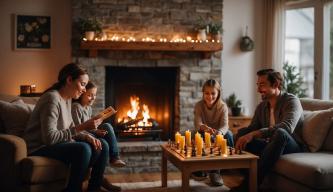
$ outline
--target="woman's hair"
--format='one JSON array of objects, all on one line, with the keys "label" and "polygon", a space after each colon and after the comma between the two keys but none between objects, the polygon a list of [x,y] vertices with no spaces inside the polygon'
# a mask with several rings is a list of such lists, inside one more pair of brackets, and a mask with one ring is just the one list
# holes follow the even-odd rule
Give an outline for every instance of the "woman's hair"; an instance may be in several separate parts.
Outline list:
[{"label": "woman's hair", "polygon": [[208,87],[212,87],[216,89],[217,91],[218,89],[218,95],[216,100],[214,104],[214,106],[217,102],[218,104],[222,103],[221,96],[221,91],[222,93],[221,85],[218,83],[219,82],[213,79],[210,79],[208,80],[204,83],[202,88],[202,92],[204,92],[205,88]]},{"label": "woman's hair", "polygon": [[60,71],[58,75],[58,81],[45,91],[44,93],[51,90],[58,90],[64,86],[65,86],[67,78],[70,77],[74,80],[79,78],[82,75],[88,74],[87,70],[82,67],[81,65],[73,63],[71,63],[66,65],[60,70]]}]

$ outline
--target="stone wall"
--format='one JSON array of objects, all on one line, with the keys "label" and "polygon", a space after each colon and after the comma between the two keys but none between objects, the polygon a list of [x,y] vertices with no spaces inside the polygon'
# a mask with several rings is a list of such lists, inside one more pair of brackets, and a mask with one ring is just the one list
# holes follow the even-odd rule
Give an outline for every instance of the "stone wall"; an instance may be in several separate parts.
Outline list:
[{"label": "stone wall", "polygon": [[202,96],[201,88],[205,80],[212,78],[220,81],[222,64],[221,59],[221,52],[217,52],[207,59],[203,59],[200,53],[180,52],[156,52],[134,51],[103,51],[99,53],[97,58],[88,58],[87,53],[78,49],[80,39],[80,35],[75,27],[75,23],[79,17],[95,17],[102,22],[104,31],[110,35],[114,34],[135,36],[138,40],[142,36],[152,35],[157,38],[162,37],[172,38],[174,36],[192,35],[200,17],[207,21],[222,21],[222,0],[211,0],[207,1],[203,0],[72,0],[73,18],[73,61],[79,62],[85,65],[88,69],[90,77],[97,84],[99,88],[97,96],[97,100],[94,106],[94,112],[102,110],[105,106],[105,66],[146,67],[179,67],[179,99],[178,112],[174,118],[179,119],[179,127],[174,128],[183,131],[189,129],[193,129],[193,111],[194,105]]}]

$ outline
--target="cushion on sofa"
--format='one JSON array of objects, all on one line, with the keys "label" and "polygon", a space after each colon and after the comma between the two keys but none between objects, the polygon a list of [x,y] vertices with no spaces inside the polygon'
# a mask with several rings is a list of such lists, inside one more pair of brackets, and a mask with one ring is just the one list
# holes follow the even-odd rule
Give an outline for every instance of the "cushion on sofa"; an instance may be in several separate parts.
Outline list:
[{"label": "cushion on sofa", "polygon": [[16,100],[12,103],[1,101],[0,102],[0,121],[2,121],[6,133],[9,134],[15,135],[21,137],[24,131],[24,129],[31,113],[33,109],[33,105],[29,105],[24,103],[23,101],[19,99],[20,100]]},{"label": "cushion on sofa", "polygon": [[40,97],[22,97],[14,95],[12,95],[0,94],[0,99],[1,101],[12,102],[16,100],[21,99],[25,102],[24,103],[35,105],[37,102],[39,98]]},{"label": "cushion on sofa", "polygon": [[315,153],[295,153],[283,155],[277,162],[274,168],[274,172],[275,172],[289,179],[303,184],[314,189],[333,189],[333,163],[332,159],[333,157],[333,153],[325,153],[317,152]]},{"label": "cushion on sofa", "polygon": [[305,111],[304,114],[304,118],[302,134],[303,139],[306,144],[311,152],[315,152],[319,150],[324,142],[331,127],[333,114],[333,109],[326,109],[328,110],[310,111]]},{"label": "cushion on sofa", "polygon": [[321,150],[328,151],[332,151],[333,153],[333,124],[332,124],[329,132],[327,136],[321,149]]},{"label": "cushion on sofa", "polygon": [[68,175],[69,175],[69,171],[68,166],[60,161],[53,159],[44,157],[36,156],[31,156],[22,160],[20,165],[21,169],[21,177],[22,181],[26,184],[45,183],[58,180],[66,180]]},{"label": "cushion on sofa", "polygon": [[311,111],[322,110],[333,108],[333,101],[330,101],[317,99],[301,98],[300,100],[303,108],[303,110]]}]

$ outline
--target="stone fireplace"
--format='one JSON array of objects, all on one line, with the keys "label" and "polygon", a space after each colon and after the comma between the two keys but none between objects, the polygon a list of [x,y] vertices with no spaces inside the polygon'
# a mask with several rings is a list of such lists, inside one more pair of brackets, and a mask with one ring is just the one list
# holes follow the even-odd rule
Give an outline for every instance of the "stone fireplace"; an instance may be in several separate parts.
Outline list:
[{"label": "stone fireplace", "polygon": [[[136,92],[142,102],[146,102],[146,97],[156,97],[160,100],[168,100],[164,103],[149,102],[152,111],[163,132],[161,136],[162,140],[166,140],[174,135],[174,131],[182,131],[194,129],[193,118],[193,110],[195,103],[201,99],[202,95],[201,89],[204,82],[210,78],[220,81],[222,65],[220,50],[202,58],[202,52],[192,52],[192,48],[179,50],[177,44],[173,45],[174,49],[170,48],[166,51],[161,50],[155,51],[153,43],[149,50],[131,49],[122,48],[117,50],[117,45],[109,50],[105,47],[101,50],[82,50],[81,37],[75,24],[79,17],[85,18],[94,17],[103,24],[103,31],[108,35],[117,35],[126,37],[133,36],[139,39],[148,36],[158,38],[162,37],[171,38],[178,36],[196,38],[196,27],[200,18],[207,22],[214,21],[222,22],[222,0],[174,0],[170,1],[160,0],[90,0],[86,1],[72,1],[73,24],[72,33],[73,61],[85,65],[88,70],[90,79],[96,83],[98,87],[97,99],[93,107],[93,112],[96,113],[110,105],[120,107],[128,105],[130,93],[129,92],[140,86],[136,86],[128,82],[121,87],[112,86],[114,73],[109,77],[109,71],[118,72],[117,69],[126,69],[130,71],[161,70],[176,69],[175,81],[169,79],[170,74],[166,75],[159,75],[161,82],[158,78],[153,80],[155,85],[145,85],[148,80],[143,79],[144,91],[151,94],[145,95],[140,92]],[[127,163],[127,167],[115,169],[108,167],[108,172],[153,172],[160,171],[161,155],[160,142],[148,141],[144,142],[119,142],[121,156]],[[165,93],[160,90],[156,93],[156,84],[163,90],[171,85],[172,92]],[[165,116],[164,120],[160,122],[159,116]],[[202,44],[202,48],[209,47],[209,44]],[[173,85],[165,84],[165,80]],[[118,96],[125,93],[124,97]],[[175,170],[175,167],[168,167]]]},{"label": "stone fireplace", "polygon": [[[168,100],[169,103],[159,104],[151,102],[151,109],[155,116],[163,131],[161,136],[162,140],[166,140],[171,137],[175,131],[182,131],[193,129],[193,111],[194,105],[202,96],[201,88],[205,80],[212,78],[220,81],[222,64],[221,59],[221,52],[215,52],[207,57],[203,58],[201,53],[188,51],[156,51],[106,50],[98,51],[97,57],[88,57],[87,51],[79,49],[81,38],[75,26],[75,22],[81,17],[94,17],[103,23],[103,31],[109,34],[128,35],[137,36],[148,35],[158,37],[162,35],[169,37],[174,35],[195,37],[194,30],[199,19],[202,18],[206,21],[222,21],[222,0],[216,0],[209,1],[199,0],[179,0],[175,1],[153,0],[126,0],[122,1],[108,0],[94,0],[90,1],[72,1],[73,17],[73,60],[81,63],[85,65],[89,72],[90,79],[94,81],[98,87],[97,99],[93,108],[93,112],[95,113],[111,105],[122,111],[120,102],[129,101],[130,91],[135,90],[135,85],[133,84],[116,88],[115,81],[111,76],[116,76],[118,73],[108,76],[109,71],[121,69],[126,69],[130,71],[141,71],[171,69],[176,69],[175,80],[172,85],[164,84],[162,82],[171,82],[168,76],[159,75],[160,79],[160,84],[157,79],[152,80],[156,85],[145,85],[142,92],[133,93],[139,95],[143,92],[149,93],[147,97],[153,97],[153,92],[158,100]],[[169,86],[172,87],[172,91],[167,93],[160,92]],[[161,88],[156,95],[156,87]],[[127,83],[119,80],[116,84],[121,83]],[[118,96],[125,93],[126,97]],[[113,124],[116,119],[111,119]],[[144,101],[148,98],[140,98]],[[161,116],[167,117],[161,120]],[[162,111],[157,112],[157,108]]]}]

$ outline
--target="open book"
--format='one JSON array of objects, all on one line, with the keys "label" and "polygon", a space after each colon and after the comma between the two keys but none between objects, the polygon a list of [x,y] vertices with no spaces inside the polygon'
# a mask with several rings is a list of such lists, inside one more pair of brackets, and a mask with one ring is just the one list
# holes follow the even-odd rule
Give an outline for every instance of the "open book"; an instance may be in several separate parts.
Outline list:
[{"label": "open book", "polygon": [[96,119],[101,118],[104,120],[108,118],[117,112],[112,106],[110,106],[108,107],[99,113],[99,114],[95,116]]}]

